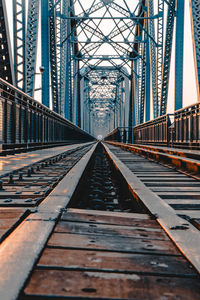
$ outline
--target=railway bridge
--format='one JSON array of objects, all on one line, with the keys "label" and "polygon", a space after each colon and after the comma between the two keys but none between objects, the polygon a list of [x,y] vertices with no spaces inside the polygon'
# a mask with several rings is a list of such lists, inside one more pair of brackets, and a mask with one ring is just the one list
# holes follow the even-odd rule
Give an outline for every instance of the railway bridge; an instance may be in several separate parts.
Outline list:
[{"label": "railway bridge", "polygon": [[200,300],[200,82],[200,0],[0,0],[0,300],[59,300],[63,299],[102,300]]}]

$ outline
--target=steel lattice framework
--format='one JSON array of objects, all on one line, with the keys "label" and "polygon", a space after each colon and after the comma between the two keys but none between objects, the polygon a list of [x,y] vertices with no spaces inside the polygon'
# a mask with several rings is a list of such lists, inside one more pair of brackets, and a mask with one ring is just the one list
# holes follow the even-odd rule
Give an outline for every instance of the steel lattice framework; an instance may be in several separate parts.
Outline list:
[{"label": "steel lattice framework", "polygon": [[[154,118],[166,114],[169,85],[169,78],[173,45],[175,49],[175,109],[182,108],[183,70],[184,20],[184,0],[87,0],[12,0],[13,12],[13,38],[9,33],[8,19],[6,11],[6,0],[0,0],[0,39],[1,43],[0,56],[0,76],[30,95],[34,97],[35,85],[40,77],[36,77],[38,65],[37,58],[41,56],[40,78],[42,82],[41,93],[43,103],[68,119],[90,131],[93,130],[91,118],[95,119],[99,127],[105,125],[111,129],[116,126],[132,126],[149,120],[152,114]],[[199,0],[190,0],[194,56],[197,88],[199,97],[200,75],[200,25],[199,21],[200,9]],[[10,42],[11,37],[13,40],[13,50]],[[152,102],[152,113],[150,113]]]}]

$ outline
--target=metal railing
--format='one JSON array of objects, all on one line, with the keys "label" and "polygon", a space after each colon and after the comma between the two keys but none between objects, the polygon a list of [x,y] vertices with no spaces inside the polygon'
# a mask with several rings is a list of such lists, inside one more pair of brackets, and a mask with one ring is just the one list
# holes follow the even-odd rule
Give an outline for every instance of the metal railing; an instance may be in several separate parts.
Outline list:
[{"label": "metal railing", "polygon": [[133,128],[129,127],[119,127],[117,128],[116,128],[107,135],[104,139],[105,141],[107,140],[119,142],[126,143],[133,143]]},{"label": "metal railing", "polygon": [[[110,140],[127,143],[144,144],[148,144],[155,145],[180,147],[187,148],[200,149],[200,103],[197,103],[182,109],[178,110],[173,114],[167,114],[142,124],[136,126],[132,129],[127,127],[123,127],[117,128],[110,133],[106,136],[105,140]],[[133,136],[133,131],[134,133],[134,139]]]},{"label": "metal railing", "polygon": [[0,78],[0,139],[1,149],[28,148],[36,146],[48,146],[58,144],[63,144],[72,141],[89,141],[95,139],[84,131],[37,101],[5,81]]},{"label": "metal railing", "polygon": [[191,105],[183,109],[177,110],[174,115],[174,131],[175,129],[174,145],[178,146],[180,144],[189,147],[200,148],[200,103],[196,103],[196,104]]},{"label": "metal railing", "polygon": [[155,144],[160,145],[158,144],[165,145],[169,145],[171,139],[170,128],[172,124],[173,120],[172,122],[173,115],[169,114],[167,114],[142,124],[138,125],[134,127],[134,142],[138,144]]}]

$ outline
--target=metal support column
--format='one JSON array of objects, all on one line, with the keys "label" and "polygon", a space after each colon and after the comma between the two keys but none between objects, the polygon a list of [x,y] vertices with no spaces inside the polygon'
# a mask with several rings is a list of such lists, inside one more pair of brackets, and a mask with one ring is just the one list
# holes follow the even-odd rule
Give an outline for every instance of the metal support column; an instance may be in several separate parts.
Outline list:
[{"label": "metal support column", "polygon": [[200,21],[199,17],[200,13],[200,7],[199,0],[190,0],[190,6],[191,18],[192,28],[193,48],[194,53],[195,71],[196,81],[197,91],[198,101],[200,101]]},{"label": "metal support column", "polygon": [[176,9],[176,39],[175,60],[175,111],[182,108],[183,102],[183,61],[184,41],[184,9],[185,1],[183,0],[177,0]]},{"label": "metal support column", "polygon": [[[145,108],[145,120],[146,122],[150,120],[150,83],[151,85],[150,80],[150,48],[149,50],[150,46],[149,39],[147,36],[146,49],[146,89],[145,94],[146,96],[145,101],[146,99]],[[147,23],[147,27],[148,28],[148,25]],[[149,30],[147,29],[147,31]]]},{"label": "metal support column", "polygon": [[44,72],[42,76],[42,103],[48,107],[49,107],[49,58],[49,15],[48,17],[49,11],[49,5],[48,0],[41,0],[41,37],[42,57],[42,65],[44,68]]},{"label": "metal support column", "polygon": [[130,85],[131,83],[130,92],[130,98],[129,115],[129,128],[130,126],[129,136],[128,138],[129,142],[135,143],[134,142],[134,135],[132,131],[134,129],[132,129],[135,125],[135,106],[134,91],[133,82],[134,84],[133,71],[134,67],[134,63],[132,60],[131,67],[131,76]]}]

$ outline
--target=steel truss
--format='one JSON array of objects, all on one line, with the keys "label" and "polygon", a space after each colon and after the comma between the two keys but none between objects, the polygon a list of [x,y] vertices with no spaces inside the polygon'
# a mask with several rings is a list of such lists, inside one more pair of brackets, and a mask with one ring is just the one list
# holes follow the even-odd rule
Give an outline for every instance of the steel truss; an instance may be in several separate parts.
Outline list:
[{"label": "steel truss", "polygon": [[55,5],[55,0],[49,0],[49,24],[50,32],[49,30],[50,38],[49,36],[50,48],[50,59],[51,73],[50,71],[51,77],[51,82],[52,98],[52,102],[53,110],[58,113],[60,111],[59,108],[58,89],[58,71],[57,66],[58,68],[57,62],[57,58],[56,29],[56,10],[51,8]]},{"label": "steel truss", "polygon": [[[82,75],[84,82],[84,102],[87,109],[86,115],[90,115],[90,119],[92,118],[95,124],[95,127],[103,126],[102,120],[102,116],[107,119],[108,119],[112,116],[113,127],[121,125],[120,114],[120,108],[122,108],[123,97],[122,96],[123,90],[122,88],[124,79],[121,74],[119,70],[115,69],[115,67],[111,67],[107,69],[106,67],[96,67],[95,70],[91,70],[88,74],[87,69]],[[83,125],[86,127],[86,124]]]},{"label": "steel truss", "polygon": [[[42,86],[42,99],[43,103],[75,123],[86,127],[87,120],[95,116],[96,120],[102,124],[104,119],[110,129],[122,123],[122,115],[131,116],[126,124],[131,126],[150,120],[150,100],[152,100],[153,116],[155,118],[166,113],[169,84],[170,65],[172,53],[174,25],[176,19],[176,44],[175,83],[175,109],[182,107],[183,61],[184,8],[184,0],[138,0],[134,1],[120,0],[13,0],[13,50],[14,58],[12,62],[12,52],[9,39],[5,0],[0,0],[0,15],[1,19],[0,36],[1,45],[0,54],[0,76],[30,95],[34,95],[36,76],[36,62],[40,49],[37,49],[37,42],[40,35],[42,40],[41,54],[42,60],[41,72]],[[200,83],[200,27],[199,19],[200,11],[199,0],[190,0],[191,8],[193,41],[198,95]],[[125,98],[123,90],[125,80],[130,83],[130,101],[125,103]],[[41,32],[39,32],[39,17],[41,17]],[[26,13],[26,2],[28,6],[28,13]],[[104,79],[100,77],[109,78],[109,80]]]},{"label": "steel truss", "polygon": [[168,89],[169,81],[169,76],[171,57],[172,46],[173,36],[174,21],[175,15],[175,0],[171,0],[170,2],[169,0],[167,19],[167,24],[166,33],[165,44],[164,61],[162,67],[162,75],[161,96],[160,107],[160,111],[159,116],[166,114],[167,104]]},{"label": "steel truss", "polygon": [[24,0],[13,0],[13,26],[14,48],[14,64],[15,78],[16,86],[24,91],[25,84],[26,80],[26,1]]},{"label": "steel truss", "polygon": [[39,18],[39,9],[40,1],[36,0],[31,0],[29,1],[28,10],[27,32],[26,34],[27,38],[26,43],[26,71],[25,92],[32,96],[34,95],[35,80],[37,51],[38,28]]}]

